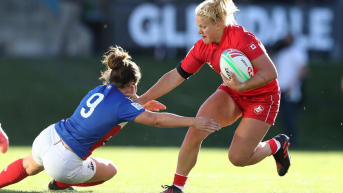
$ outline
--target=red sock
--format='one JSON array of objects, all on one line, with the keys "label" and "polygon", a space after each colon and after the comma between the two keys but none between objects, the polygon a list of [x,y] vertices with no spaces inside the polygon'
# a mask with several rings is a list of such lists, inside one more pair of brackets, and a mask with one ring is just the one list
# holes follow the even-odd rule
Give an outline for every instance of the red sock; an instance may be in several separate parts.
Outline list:
[{"label": "red sock", "polygon": [[77,186],[82,187],[93,186],[101,184],[105,182],[105,181],[90,182],[86,183],[73,184],[69,184],[61,182],[56,180],[56,185],[61,188],[66,188],[72,186]]},{"label": "red sock", "polygon": [[183,176],[176,173],[175,172],[174,180],[173,184],[179,186],[184,187],[188,178],[187,176]]},{"label": "red sock", "polygon": [[13,162],[4,169],[0,174],[0,188],[2,188],[9,185],[14,184],[22,180],[28,176],[23,166],[23,159],[20,159]]},{"label": "red sock", "polygon": [[271,155],[275,154],[277,150],[277,145],[275,141],[275,139],[272,139],[268,141],[268,143],[270,146],[272,153],[271,151]]}]

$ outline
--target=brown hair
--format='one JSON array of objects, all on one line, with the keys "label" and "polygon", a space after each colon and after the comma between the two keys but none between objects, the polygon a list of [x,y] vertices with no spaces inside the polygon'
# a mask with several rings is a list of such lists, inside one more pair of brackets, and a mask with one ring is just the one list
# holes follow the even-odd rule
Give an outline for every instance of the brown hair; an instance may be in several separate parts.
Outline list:
[{"label": "brown hair", "polygon": [[129,82],[133,80],[136,83],[138,83],[141,77],[141,74],[140,69],[136,63],[131,60],[131,56],[124,50],[119,46],[110,46],[108,51],[103,55],[103,58],[102,63],[107,66],[107,70],[101,72],[101,77],[98,79],[103,81],[103,84],[113,83],[117,88],[122,88],[126,86]]},{"label": "brown hair", "polygon": [[237,24],[234,15],[237,11],[239,11],[235,4],[234,4],[232,0],[205,0],[205,1],[198,5],[195,10],[195,14],[198,16],[204,16],[211,20],[213,23],[217,23],[219,21],[223,21],[225,26],[236,24]]}]

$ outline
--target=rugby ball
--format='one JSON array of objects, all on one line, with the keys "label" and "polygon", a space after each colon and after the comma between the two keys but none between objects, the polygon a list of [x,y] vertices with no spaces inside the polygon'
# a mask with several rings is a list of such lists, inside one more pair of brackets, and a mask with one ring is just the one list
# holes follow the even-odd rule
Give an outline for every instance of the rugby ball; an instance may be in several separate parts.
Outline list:
[{"label": "rugby ball", "polygon": [[253,68],[251,63],[244,53],[236,49],[227,49],[221,54],[220,61],[220,68],[223,75],[230,80],[231,80],[231,76],[230,76],[229,72],[232,72],[236,77],[240,83],[243,83],[249,80],[254,74]]}]

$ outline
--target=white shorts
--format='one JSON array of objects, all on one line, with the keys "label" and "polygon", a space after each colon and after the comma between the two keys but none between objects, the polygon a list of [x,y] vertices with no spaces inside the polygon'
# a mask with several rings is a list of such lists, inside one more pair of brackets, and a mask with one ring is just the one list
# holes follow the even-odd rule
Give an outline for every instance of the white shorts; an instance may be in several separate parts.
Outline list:
[{"label": "white shorts", "polygon": [[57,133],[53,124],[47,128],[42,131],[36,138],[33,143],[32,149],[32,153],[33,157],[36,162],[44,167],[49,176],[58,181],[70,184],[82,183],[87,181],[93,177],[96,171],[96,165],[93,159],[89,157],[85,160],[82,159],[73,152],[65,148],[63,144],[60,140],[60,137]]}]

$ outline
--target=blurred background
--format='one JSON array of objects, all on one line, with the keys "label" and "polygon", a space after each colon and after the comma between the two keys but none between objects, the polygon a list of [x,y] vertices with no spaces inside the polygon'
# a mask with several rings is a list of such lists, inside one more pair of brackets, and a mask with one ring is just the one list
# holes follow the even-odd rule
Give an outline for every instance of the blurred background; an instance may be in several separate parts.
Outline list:
[{"label": "blurred background", "polygon": [[[10,140],[10,145],[31,145],[35,137],[46,127],[72,115],[81,100],[89,91],[102,83],[97,79],[104,68],[101,63],[102,55],[110,45],[118,45],[129,51],[135,61],[141,68],[143,76],[138,88],[138,94],[142,94],[154,84],[163,74],[176,67],[192,46],[200,37],[197,33],[194,10],[201,1],[194,0],[28,0],[1,0],[0,8],[0,121]],[[285,133],[291,136],[293,141],[291,147],[295,149],[322,150],[342,150],[343,124],[343,0],[234,0],[240,11],[236,15],[238,23],[254,33],[266,47],[278,70],[283,102],[275,126],[271,127],[266,137],[268,139],[279,133]],[[199,107],[217,88],[221,83],[221,77],[206,65],[200,71],[171,92],[157,100],[167,105],[167,111],[185,116],[195,116]],[[107,144],[125,146],[180,146],[187,130],[186,128],[155,128],[134,123],[130,123]],[[202,144],[206,147],[229,147],[238,122],[210,135]]]}]

